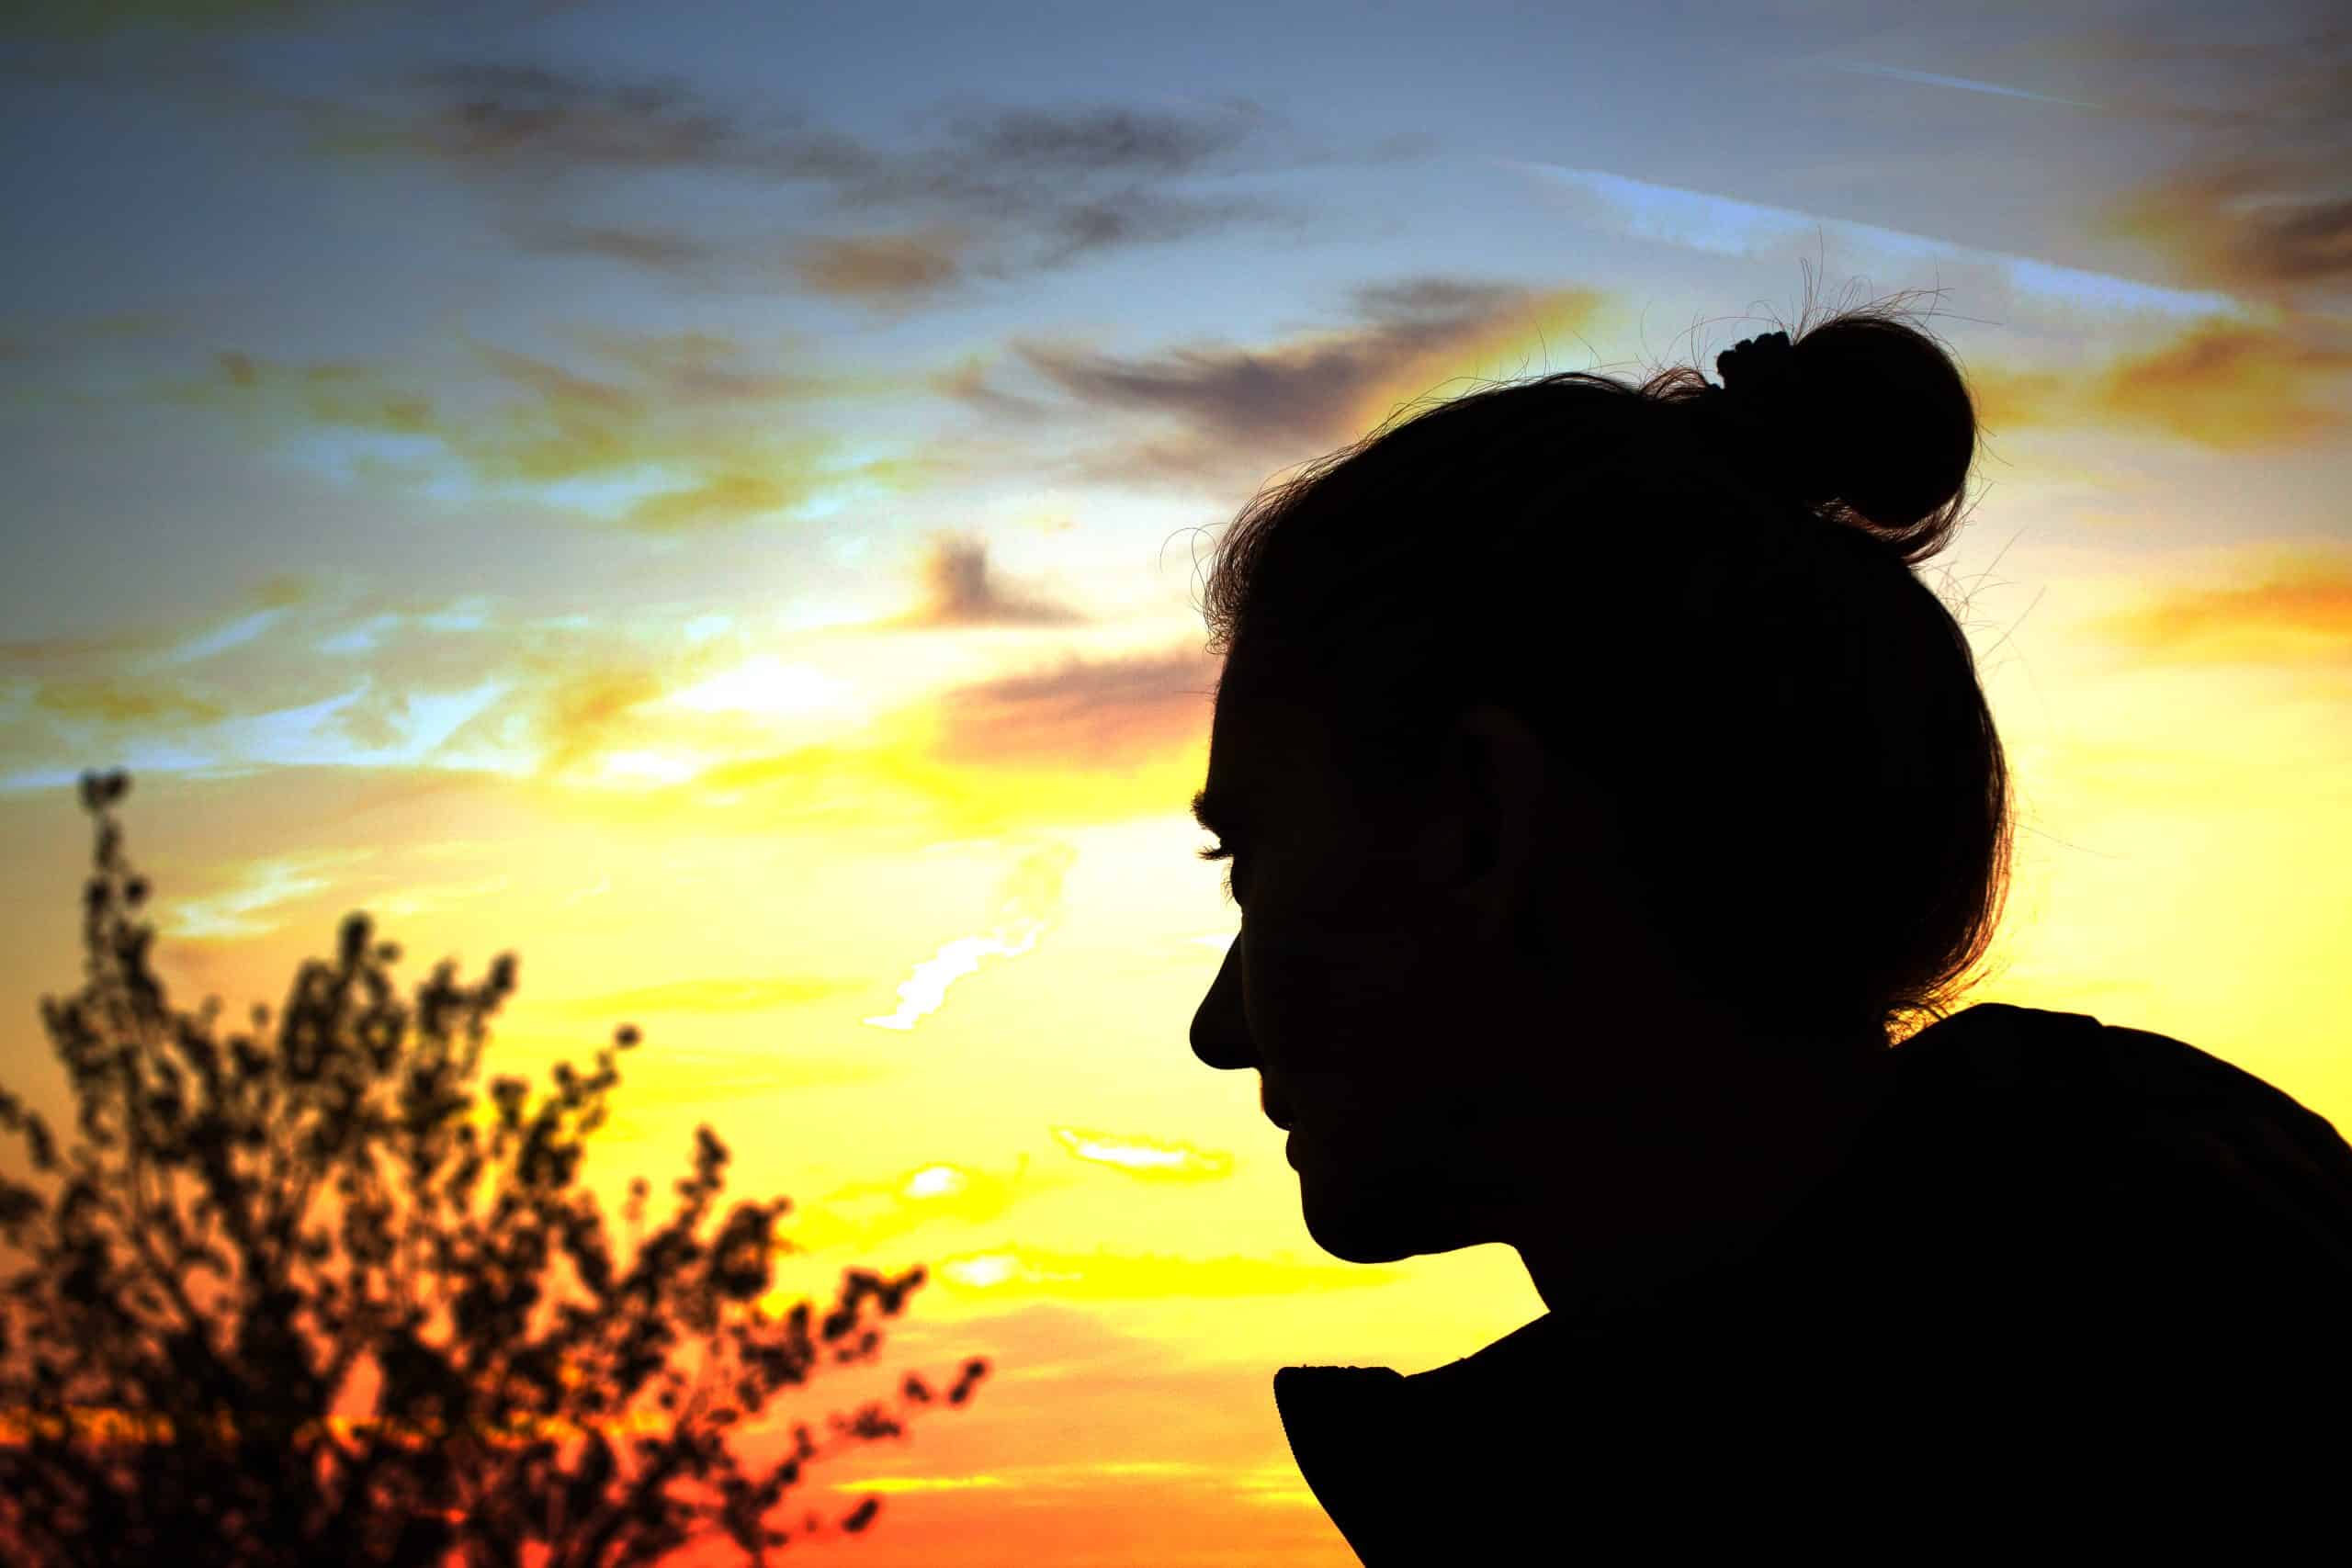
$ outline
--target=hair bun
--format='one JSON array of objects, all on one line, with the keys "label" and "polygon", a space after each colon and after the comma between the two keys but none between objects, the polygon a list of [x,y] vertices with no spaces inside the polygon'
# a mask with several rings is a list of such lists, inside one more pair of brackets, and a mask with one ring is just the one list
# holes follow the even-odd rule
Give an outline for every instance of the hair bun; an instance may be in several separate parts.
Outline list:
[{"label": "hair bun", "polygon": [[1789,355],[1781,418],[1789,454],[1812,490],[1836,499],[1913,564],[1939,550],[1957,525],[1960,501],[1974,455],[1978,428],[1973,405],[1956,362],[1933,338],[1891,315],[1868,309],[1840,315],[1798,336]]}]

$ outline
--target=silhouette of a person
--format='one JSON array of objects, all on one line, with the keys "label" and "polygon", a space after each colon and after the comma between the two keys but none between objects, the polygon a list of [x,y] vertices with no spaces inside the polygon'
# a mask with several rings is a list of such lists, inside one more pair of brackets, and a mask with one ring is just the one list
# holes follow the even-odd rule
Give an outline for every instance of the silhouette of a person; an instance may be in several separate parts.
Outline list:
[{"label": "silhouette of a person", "polygon": [[1894,309],[1871,307],[1725,354],[1723,389],[1683,368],[1641,385],[1560,375],[1442,403],[1258,499],[1218,547],[1209,615],[1227,646],[1198,814],[1227,858],[1242,926],[1191,1027],[1194,1053],[1215,1068],[1255,1068],[1296,1171],[1306,1229],[1334,1257],[1367,1264],[1500,1241],[1521,1255],[1547,1314],[1476,1355],[1408,1378],[1386,1367],[1283,1367],[1275,1400],[1301,1472],[1364,1562],[1611,1561],[1766,1546],[1908,1562],[1971,1543],[2186,1541],[2198,1528],[2251,1531],[2351,1485],[2352,1151],[2331,1124],[2273,1087],[2177,1040],[2073,1013],[1955,1000],[1999,921],[2011,835],[2008,773],[1963,633],[1912,569],[1950,536],[1977,440],[1974,410],[1957,366]]}]

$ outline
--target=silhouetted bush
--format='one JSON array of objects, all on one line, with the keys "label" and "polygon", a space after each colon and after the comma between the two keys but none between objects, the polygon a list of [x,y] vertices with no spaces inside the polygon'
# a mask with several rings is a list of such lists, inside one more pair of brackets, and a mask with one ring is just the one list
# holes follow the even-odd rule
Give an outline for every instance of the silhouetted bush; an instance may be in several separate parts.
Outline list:
[{"label": "silhouetted bush", "polygon": [[[63,1004],[43,996],[40,1011],[79,1103],[82,1140],[63,1157],[43,1120],[0,1089],[0,1122],[21,1135],[51,1192],[0,1176],[0,1232],[23,1267],[0,1286],[0,1516],[10,1561],[35,1562],[451,1563],[644,1564],[722,1529],[756,1562],[793,1536],[765,1522],[823,1450],[797,1424],[791,1451],[763,1473],[745,1474],[729,1439],[783,1386],[802,1383],[819,1362],[871,1359],[881,1333],[860,1320],[866,1297],[892,1316],[926,1276],[846,1269],[838,1303],[812,1327],[809,1302],[767,1313],[775,1224],[791,1201],[738,1202],[707,1242],[698,1237],[722,1185],[728,1149],[705,1125],[673,1220],[645,1237],[641,1178],[626,1207],[636,1258],[618,1269],[594,1195],[573,1189],[586,1135],[599,1126],[635,1027],[623,1024],[588,1077],[558,1063],[553,1091],[526,1111],[525,1079],[492,1078],[487,1135],[471,1113],[487,1018],[516,986],[514,955],[500,954],[481,987],[459,987],[445,961],[405,1006],[384,976],[400,949],[370,943],[364,913],[345,919],[336,963],[304,962],[272,1042],[266,1007],[254,1007],[254,1033],[216,1040],[217,997],[197,1017],[172,1012],[147,961],[154,928],[130,919],[149,888],[124,863],[111,806],[130,786],[121,772],[83,774],[80,799],[98,820],[96,867],[84,900],[87,986]],[[839,1444],[901,1434],[912,1404],[965,1404],[989,1363],[976,1357],[937,1394],[910,1373],[895,1415],[877,1403],[827,1418]],[[880,1505],[869,1496],[837,1523],[865,1529]]]}]

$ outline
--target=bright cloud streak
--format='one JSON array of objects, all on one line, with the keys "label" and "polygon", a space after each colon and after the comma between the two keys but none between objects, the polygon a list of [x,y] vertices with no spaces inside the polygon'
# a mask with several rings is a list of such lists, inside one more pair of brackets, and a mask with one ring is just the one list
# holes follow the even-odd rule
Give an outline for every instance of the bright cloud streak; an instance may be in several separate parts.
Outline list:
[{"label": "bright cloud streak", "polygon": [[1139,1175],[1219,1178],[1228,1174],[1232,1166],[1231,1156],[1204,1153],[1174,1142],[1127,1135],[1116,1136],[1057,1127],[1051,1133],[1076,1158],[1119,1168]]},{"label": "bright cloud streak", "polygon": [[261,918],[265,912],[300,901],[334,886],[333,876],[320,874],[326,868],[345,866],[373,857],[371,850],[308,857],[258,862],[244,867],[244,885],[206,897],[168,898],[164,906],[170,913],[159,934],[175,939],[224,942],[265,935],[276,930],[280,922]]},{"label": "bright cloud streak", "polygon": [[2245,308],[2228,294],[2162,288],[2115,276],[2043,263],[2033,258],[1964,246],[1914,232],[1824,217],[1790,209],[1629,178],[1601,171],[1498,157],[1490,162],[1526,176],[1562,197],[1573,216],[1602,227],[1706,253],[1747,257],[1775,254],[1826,235],[1858,252],[1857,260],[1876,254],[1908,274],[1921,260],[1988,266],[2018,291],[2075,306],[2182,317],[2246,316]]},{"label": "bright cloud streak", "polygon": [[1069,845],[1056,844],[1026,855],[1007,879],[999,912],[1009,918],[989,933],[956,938],[942,945],[933,956],[918,964],[910,978],[897,987],[901,1005],[890,1014],[867,1017],[860,1021],[868,1026],[904,1032],[940,1007],[950,984],[977,971],[982,957],[1017,955],[1030,951],[1060,908],[1062,878],[1077,854]]},{"label": "bright cloud streak", "polygon": [[249,615],[175,648],[146,666],[132,666],[132,673],[144,673],[151,670],[193,663],[254,640],[285,615],[284,609],[274,608]]},{"label": "bright cloud streak", "polygon": [[963,1190],[967,1184],[967,1178],[953,1166],[930,1166],[909,1178],[905,1190],[909,1197],[922,1198],[948,1195]]},{"label": "bright cloud streak", "polygon": [[1038,928],[1032,928],[1024,932],[1016,945],[997,935],[967,936],[944,943],[933,957],[917,964],[912,976],[896,989],[901,1004],[892,1014],[867,1017],[860,1021],[872,1027],[910,1032],[916,1021],[936,1010],[944,1000],[946,988],[956,980],[976,972],[982,957],[996,955],[1012,956],[1029,951],[1034,945]]},{"label": "bright cloud streak", "polygon": [[1831,68],[1853,73],[1881,75],[1924,85],[1935,85],[2069,106],[2095,108],[2102,106],[2086,101],[2056,96],[1967,78],[1939,74],[1867,62],[1832,62]]}]

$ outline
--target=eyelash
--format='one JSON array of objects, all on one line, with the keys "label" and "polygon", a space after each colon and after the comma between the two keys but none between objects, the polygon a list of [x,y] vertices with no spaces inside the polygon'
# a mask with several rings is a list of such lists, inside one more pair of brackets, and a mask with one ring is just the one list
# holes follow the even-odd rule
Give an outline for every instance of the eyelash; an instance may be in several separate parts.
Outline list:
[{"label": "eyelash", "polygon": [[[1233,852],[1230,847],[1221,844],[1213,847],[1202,849],[1196,852],[1197,857],[1204,861],[1230,861]],[[1232,870],[1229,866],[1223,881],[1223,892],[1229,901],[1238,901],[1234,893]]]}]

